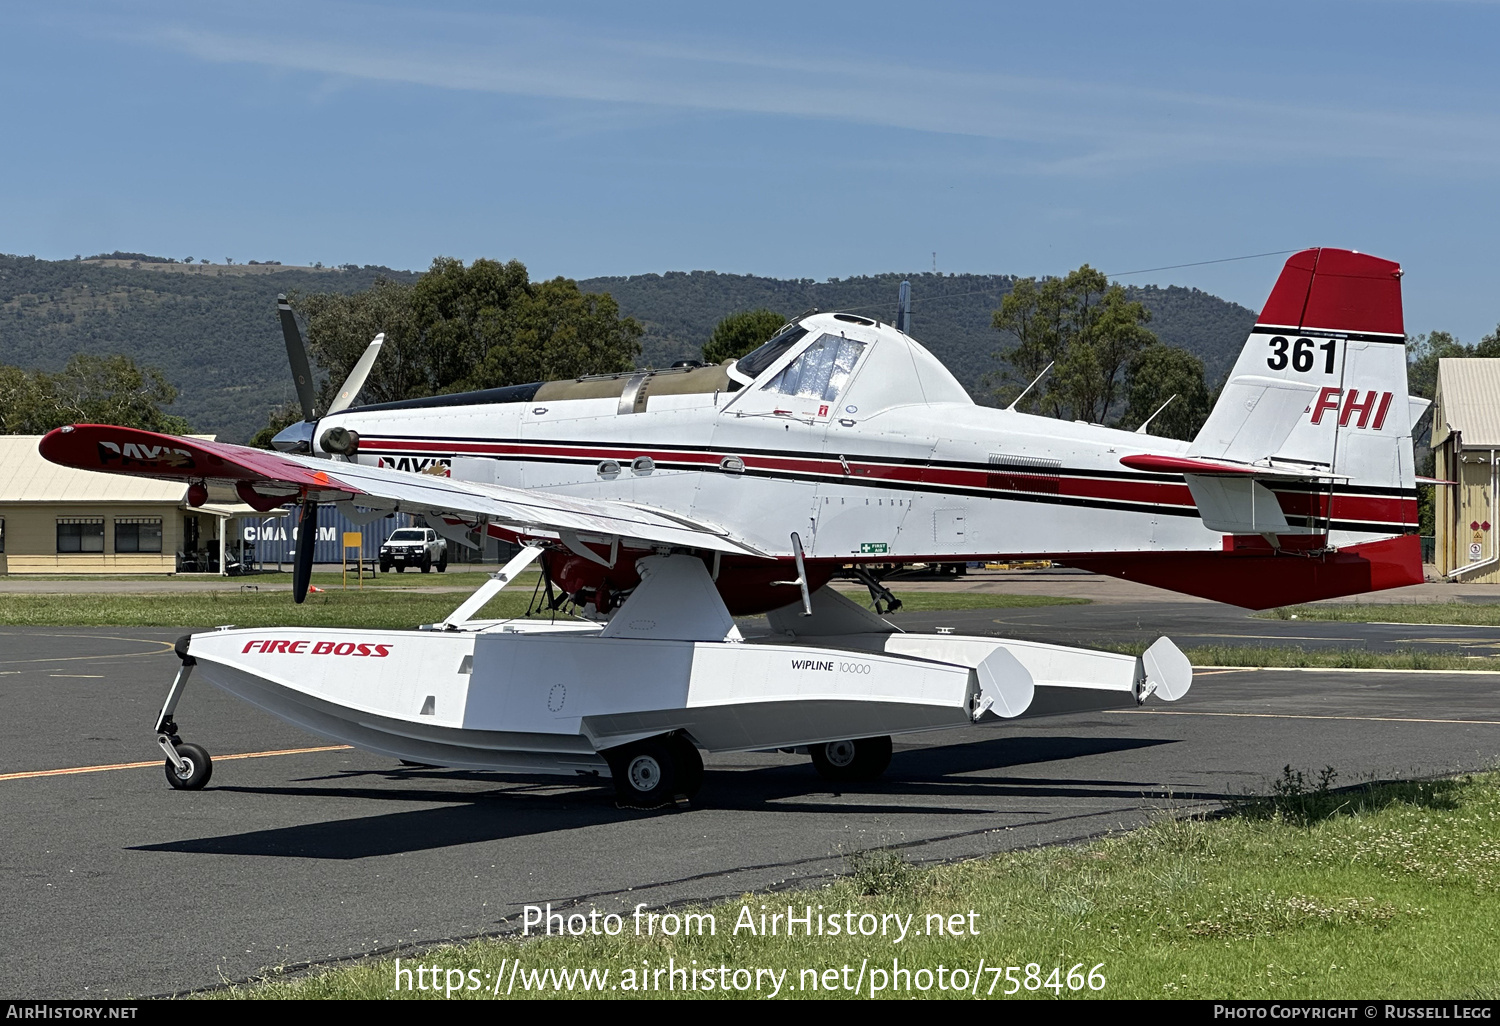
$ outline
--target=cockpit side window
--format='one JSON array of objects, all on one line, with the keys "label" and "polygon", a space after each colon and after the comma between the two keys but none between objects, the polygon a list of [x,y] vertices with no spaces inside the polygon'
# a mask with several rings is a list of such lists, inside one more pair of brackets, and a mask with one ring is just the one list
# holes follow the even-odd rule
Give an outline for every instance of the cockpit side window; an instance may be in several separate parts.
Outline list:
[{"label": "cockpit side window", "polygon": [[825,333],[810,345],[780,372],[765,386],[765,390],[798,397],[834,401],[843,389],[866,346],[864,342]]},{"label": "cockpit side window", "polygon": [[735,366],[736,370],[753,381],[787,351],[807,334],[807,329],[800,327],[793,327],[778,335],[740,359]]}]

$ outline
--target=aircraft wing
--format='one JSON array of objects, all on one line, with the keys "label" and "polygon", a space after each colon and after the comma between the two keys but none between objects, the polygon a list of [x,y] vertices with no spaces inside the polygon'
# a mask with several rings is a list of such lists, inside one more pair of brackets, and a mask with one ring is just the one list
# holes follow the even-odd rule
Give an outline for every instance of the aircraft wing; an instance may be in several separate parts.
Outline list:
[{"label": "aircraft wing", "polygon": [[156,478],[233,485],[243,501],[263,511],[293,500],[349,501],[365,508],[468,519],[483,517],[523,533],[586,535],[763,557],[768,555],[717,526],[636,504],[581,498],[385,469],[114,426],[82,424],[57,428],[43,437],[38,450],[50,462],[78,469]]}]

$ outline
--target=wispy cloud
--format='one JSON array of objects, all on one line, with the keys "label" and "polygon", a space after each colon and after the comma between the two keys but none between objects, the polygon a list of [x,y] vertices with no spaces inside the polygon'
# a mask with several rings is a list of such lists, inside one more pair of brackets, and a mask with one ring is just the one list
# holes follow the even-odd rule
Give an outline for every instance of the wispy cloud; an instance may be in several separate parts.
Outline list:
[{"label": "wispy cloud", "polygon": [[169,49],[208,62],[254,65],[362,81],[587,103],[814,119],[917,132],[965,136],[1016,144],[1015,163],[1036,171],[1085,175],[1207,163],[1380,162],[1427,170],[1485,171],[1500,166],[1500,117],[1435,110],[1394,110],[1267,101],[1261,98],[1137,87],[1111,83],[923,67],[879,58],[857,59],[810,52],[767,55],[713,40],[688,44],[588,34],[556,21],[505,15],[443,15],[340,6],[281,20],[290,27],[280,34],[195,13],[162,14],[143,27],[138,18],[117,30],[139,43]]}]

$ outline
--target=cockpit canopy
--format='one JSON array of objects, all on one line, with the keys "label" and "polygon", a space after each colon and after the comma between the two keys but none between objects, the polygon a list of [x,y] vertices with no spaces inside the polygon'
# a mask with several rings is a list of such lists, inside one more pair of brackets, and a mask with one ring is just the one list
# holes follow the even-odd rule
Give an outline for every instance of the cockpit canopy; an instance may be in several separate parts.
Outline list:
[{"label": "cockpit canopy", "polygon": [[887,325],[849,314],[816,314],[785,327],[781,332],[727,369],[731,378],[758,391],[830,404],[838,402],[849,412],[870,413],[895,406],[937,403],[973,404],[968,394],[941,362],[915,340]]},{"label": "cockpit canopy", "polygon": [[812,314],[784,327],[776,336],[736,362],[709,366],[686,365],[662,371],[644,370],[501,387],[477,392],[447,394],[350,408],[360,414],[496,404],[542,403],[604,398],[617,400],[620,414],[645,412],[653,396],[734,394],[733,407],[764,406],[772,413],[791,405],[812,407],[814,420],[827,420],[837,408],[844,415],[864,415],[899,406],[941,403],[973,404],[967,393],[947,369],[919,343],[892,327],[856,314]]}]

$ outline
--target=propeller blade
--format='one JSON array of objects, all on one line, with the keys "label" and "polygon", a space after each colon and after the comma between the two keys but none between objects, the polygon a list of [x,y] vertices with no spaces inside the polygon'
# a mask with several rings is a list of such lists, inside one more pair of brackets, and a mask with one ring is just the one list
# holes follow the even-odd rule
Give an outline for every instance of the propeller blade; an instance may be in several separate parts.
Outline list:
[{"label": "propeller blade", "polygon": [[336,398],[328,409],[327,414],[338,413],[353,404],[366,380],[385,340],[383,331],[375,337],[361,356],[345,381]]},{"label": "propeller blade", "polygon": [[311,422],[315,419],[313,378],[306,350],[292,310],[285,296],[278,295],[278,309],[289,361],[304,419]]},{"label": "propeller blade", "polygon": [[304,601],[309,587],[317,534],[318,504],[313,498],[308,498],[303,501],[298,521],[296,542],[295,559],[293,570],[293,592],[294,602],[299,604]]}]

